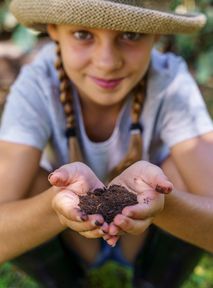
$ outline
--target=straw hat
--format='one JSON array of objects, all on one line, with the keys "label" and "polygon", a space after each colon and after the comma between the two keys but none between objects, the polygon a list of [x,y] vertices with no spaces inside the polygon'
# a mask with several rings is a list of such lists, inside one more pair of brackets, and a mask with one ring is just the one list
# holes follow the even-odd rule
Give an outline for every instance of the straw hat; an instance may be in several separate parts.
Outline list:
[{"label": "straw hat", "polygon": [[[46,31],[46,24],[73,24],[93,28],[100,28],[113,30],[134,32],[164,34],[189,33],[196,31],[203,27],[206,21],[206,17],[202,14],[198,13],[189,13],[187,12],[183,14],[173,13],[169,8],[172,1],[166,0],[13,0],[10,7],[12,12],[21,24],[40,31]],[[194,0],[184,0],[184,2],[191,2]]]}]

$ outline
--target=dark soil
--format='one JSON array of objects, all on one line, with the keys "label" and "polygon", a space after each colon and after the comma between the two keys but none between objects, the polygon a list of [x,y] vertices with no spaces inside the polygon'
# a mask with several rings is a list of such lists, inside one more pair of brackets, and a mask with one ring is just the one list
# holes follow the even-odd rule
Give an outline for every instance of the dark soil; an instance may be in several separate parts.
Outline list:
[{"label": "dark soil", "polygon": [[93,191],[88,192],[88,194],[84,196],[80,196],[80,201],[79,206],[85,213],[89,215],[94,214],[101,214],[104,218],[107,223],[111,223],[116,215],[121,213],[124,207],[134,205],[138,203],[136,195],[129,191],[125,187],[118,185],[113,185],[108,188],[100,188]]}]

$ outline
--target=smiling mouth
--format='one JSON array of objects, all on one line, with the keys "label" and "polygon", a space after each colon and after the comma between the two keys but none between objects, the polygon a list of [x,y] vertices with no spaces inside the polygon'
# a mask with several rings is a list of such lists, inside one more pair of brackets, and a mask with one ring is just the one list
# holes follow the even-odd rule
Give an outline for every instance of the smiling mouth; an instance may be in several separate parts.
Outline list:
[{"label": "smiling mouth", "polygon": [[91,76],[90,78],[95,82],[95,84],[102,88],[107,89],[113,89],[117,87],[123,80],[124,78],[108,79],[99,78]]}]

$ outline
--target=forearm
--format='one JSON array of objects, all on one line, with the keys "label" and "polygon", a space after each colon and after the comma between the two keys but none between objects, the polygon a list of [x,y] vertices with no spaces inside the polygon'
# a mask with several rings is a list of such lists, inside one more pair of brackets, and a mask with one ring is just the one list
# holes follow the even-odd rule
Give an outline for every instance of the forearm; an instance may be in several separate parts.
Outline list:
[{"label": "forearm", "polygon": [[0,264],[23,253],[45,242],[64,230],[64,228],[61,224],[56,214],[52,208],[52,200],[56,193],[55,189],[51,188],[35,197],[17,201],[1,204],[0,209],[0,252]]},{"label": "forearm", "polygon": [[204,249],[210,252],[213,252],[213,198],[209,197],[200,196],[185,192],[174,190],[170,195],[166,196],[165,207],[162,213],[159,214],[154,220],[154,224],[167,231],[173,235],[178,237]]}]

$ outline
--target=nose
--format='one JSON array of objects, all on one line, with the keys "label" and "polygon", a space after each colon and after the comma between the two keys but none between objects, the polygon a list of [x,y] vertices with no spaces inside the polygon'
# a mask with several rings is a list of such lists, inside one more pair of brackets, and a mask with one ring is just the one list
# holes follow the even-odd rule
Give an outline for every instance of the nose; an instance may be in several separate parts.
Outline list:
[{"label": "nose", "polygon": [[121,69],[124,61],[122,55],[120,50],[119,52],[119,47],[113,41],[109,39],[110,40],[106,39],[108,40],[103,41],[97,45],[95,51],[93,60],[97,68],[101,70],[106,72],[110,72]]}]

